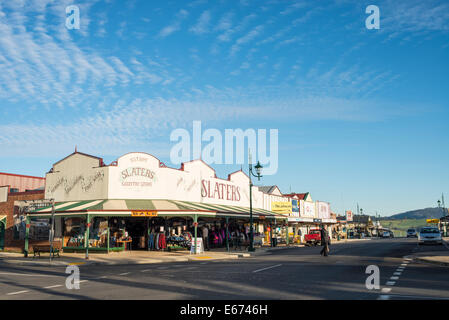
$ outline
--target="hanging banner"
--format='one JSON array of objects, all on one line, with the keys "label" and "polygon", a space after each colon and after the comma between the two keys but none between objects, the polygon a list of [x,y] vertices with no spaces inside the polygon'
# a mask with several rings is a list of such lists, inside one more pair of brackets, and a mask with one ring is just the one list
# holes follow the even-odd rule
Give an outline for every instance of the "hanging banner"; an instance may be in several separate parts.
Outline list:
[{"label": "hanging banner", "polygon": [[295,217],[299,217],[300,215],[299,213],[300,211],[298,203],[298,200],[293,200],[291,201],[292,205],[292,212],[291,216]]},{"label": "hanging banner", "polygon": [[353,221],[353,215],[352,211],[348,211],[350,210],[346,211],[346,221]]}]

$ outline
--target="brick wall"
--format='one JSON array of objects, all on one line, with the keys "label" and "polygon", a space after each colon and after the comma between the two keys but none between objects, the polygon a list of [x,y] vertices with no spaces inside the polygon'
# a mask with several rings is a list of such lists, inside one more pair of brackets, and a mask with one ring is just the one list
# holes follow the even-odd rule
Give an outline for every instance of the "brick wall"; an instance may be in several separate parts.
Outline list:
[{"label": "brick wall", "polygon": [[[11,251],[22,252],[24,248],[24,240],[14,240],[14,232],[13,228],[14,224],[14,220],[13,215],[18,213],[18,209],[14,207],[14,201],[27,200],[39,200],[44,199],[44,193],[43,189],[42,191],[33,191],[18,193],[9,193],[7,202],[0,203],[0,215],[6,215],[7,217],[6,221],[5,240],[5,251]],[[40,243],[37,241],[29,241],[30,245]],[[42,243],[42,241],[39,242]]]}]

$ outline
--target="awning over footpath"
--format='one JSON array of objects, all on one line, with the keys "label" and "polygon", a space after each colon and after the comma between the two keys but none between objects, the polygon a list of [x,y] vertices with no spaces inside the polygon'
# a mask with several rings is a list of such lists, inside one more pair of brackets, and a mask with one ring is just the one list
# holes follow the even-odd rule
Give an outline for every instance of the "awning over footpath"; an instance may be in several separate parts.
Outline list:
[{"label": "awning over footpath", "polygon": [[[92,200],[88,201],[66,202],[55,203],[55,216],[81,216],[89,214],[91,216],[133,216],[136,212],[143,211],[153,211],[157,213],[157,216],[188,216],[195,215],[209,217],[222,217],[245,218],[249,218],[249,208],[236,206],[209,204],[185,201],[167,200]],[[253,217],[261,219],[287,219],[286,216],[280,215],[267,210],[257,208],[253,208]],[[48,206],[28,213],[30,217],[49,217],[52,213],[52,207]]]}]

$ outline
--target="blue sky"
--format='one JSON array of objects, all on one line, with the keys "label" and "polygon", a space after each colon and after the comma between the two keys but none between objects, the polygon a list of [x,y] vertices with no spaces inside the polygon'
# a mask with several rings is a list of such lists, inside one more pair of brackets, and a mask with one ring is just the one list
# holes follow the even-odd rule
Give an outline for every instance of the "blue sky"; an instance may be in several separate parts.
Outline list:
[{"label": "blue sky", "polygon": [[[263,177],[262,184],[277,184],[283,192],[311,192],[313,199],[330,201],[333,211],[355,210],[357,202],[367,212],[388,215],[411,209],[435,206],[442,192],[449,194],[448,148],[449,90],[449,2],[436,0],[356,1],[206,1],[92,0],[88,1],[44,0],[0,1],[0,171],[43,176],[53,163],[74,151],[76,144],[80,151],[103,157],[108,164],[126,152],[143,151],[153,154],[170,166],[170,133],[177,128],[191,129],[193,120],[201,120],[204,128],[279,129],[279,169],[276,175]],[[67,30],[65,8],[72,3],[80,7],[81,25],[79,30]],[[372,4],[380,7],[380,30],[367,30],[365,8]],[[241,165],[214,165],[219,176],[224,177]]]}]

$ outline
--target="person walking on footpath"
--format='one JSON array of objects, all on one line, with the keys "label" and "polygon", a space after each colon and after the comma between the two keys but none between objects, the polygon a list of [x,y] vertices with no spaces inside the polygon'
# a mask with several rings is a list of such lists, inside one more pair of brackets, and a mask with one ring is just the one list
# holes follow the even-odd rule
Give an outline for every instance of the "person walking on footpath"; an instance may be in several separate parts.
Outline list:
[{"label": "person walking on footpath", "polygon": [[210,250],[209,247],[209,242],[208,229],[206,225],[204,225],[202,229],[202,236],[204,245],[204,249],[208,251]]},{"label": "person walking on footpath", "polygon": [[329,243],[328,234],[326,229],[325,226],[322,226],[320,230],[321,240],[321,244],[323,247],[323,248],[320,253],[323,256],[328,256],[329,252]]}]

